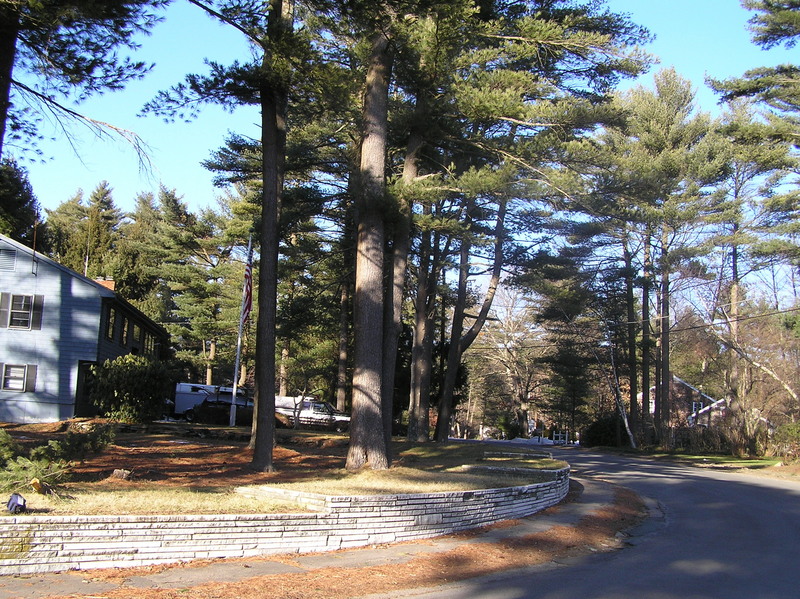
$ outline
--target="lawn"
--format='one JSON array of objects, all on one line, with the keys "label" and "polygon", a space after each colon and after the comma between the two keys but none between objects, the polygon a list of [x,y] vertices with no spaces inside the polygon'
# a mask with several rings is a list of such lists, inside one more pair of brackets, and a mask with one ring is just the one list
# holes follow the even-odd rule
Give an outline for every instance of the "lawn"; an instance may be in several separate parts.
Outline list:
[{"label": "lawn", "polygon": [[[395,458],[392,468],[386,471],[347,472],[344,467],[348,441],[347,435],[307,431],[277,430],[278,443],[273,452],[275,471],[270,473],[255,472],[249,468],[253,452],[247,446],[247,430],[178,423],[145,427],[120,427],[112,444],[100,453],[73,464],[71,481],[57,487],[53,495],[40,495],[27,485],[18,490],[27,499],[28,513],[50,515],[216,513],[267,513],[304,511],[298,505],[279,500],[250,498],[234,492],[238,486],[272,485],[328,495],[350,495],[431,492],[510,486],[548,480],[553,476],[546,471],[565,466],[563,462],[547,459],[520,457],[483,457],[487,446],[479,443],[410,445],[398,440],[393,446]],[[14,438],[29,447],[66,435],[67,422],[43,425],[2,425]],[[463,470],[463,464],[508,465],[529,470],[524,476]],[[113,476],[115,470],[129,470],[130,478],[125,480]]]},{"label": "lawn", "polygon": [[690,454],[686,453],[666,452],[653,452],[645,455],[657,459],[667,459],[698,467],[723,469],[732,470],[757,470],[771,468],[782,465],[782,461],[780,458],[770,457],[759,458],[751,457],[744,458],[726,455]]}]

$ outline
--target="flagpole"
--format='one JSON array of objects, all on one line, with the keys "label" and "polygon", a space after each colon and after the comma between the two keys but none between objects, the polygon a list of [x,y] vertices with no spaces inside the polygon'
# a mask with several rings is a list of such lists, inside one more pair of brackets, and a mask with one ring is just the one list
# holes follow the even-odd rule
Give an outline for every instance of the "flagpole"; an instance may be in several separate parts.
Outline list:
[{"label": "flagpole", "polygon": [[242,302],[240,314],[233,381],[232,399],[231,403],[229,421],[229,426],[234,427],[236,423],[236,405],[241,357],[242,341],[244,326],[250,312],[252,304],[252,260],[253,256],[252,239],[252,233],[248,240],[248,246],[242,295]]}]

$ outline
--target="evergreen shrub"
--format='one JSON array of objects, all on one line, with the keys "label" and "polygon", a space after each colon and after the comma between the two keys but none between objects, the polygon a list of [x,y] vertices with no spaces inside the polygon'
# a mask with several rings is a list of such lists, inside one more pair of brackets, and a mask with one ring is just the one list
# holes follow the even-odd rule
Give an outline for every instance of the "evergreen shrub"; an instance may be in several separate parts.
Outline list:
[{"label": "evergreen shrub", "polygon": [[80,430],[73,426],[67,432],[62,440],[50,440],[47,445],[38,446],[31,451],[29,457],[33,460],[43,459],[53,461],[82,461],[89,454],[99,453],[113,442],[115,434],[113,424],[109,423],[95,423],[86,429]]},{"label": "evergreen shrub", "polygon": [[628,437],[625,431],[624,423],[617,413],[600,416],[583,430],[580,437],[580,442],[581,446],[592,447],[598,446],[617,447],[629,447],[630,445]]},{"label": "evergreen shrub", "polygon": [[95,406],[108,418],[129,423],[146,423],[163,417],[167,399],[171,397],[173,385],[171,373],[165,363],[140,355],[126,355],[93,367],[94,380],[90,397]]},{"label": "evergreen shrub", "polygon": [[782,425],[776,429],[773,439],[773,452],[778,456],[792,460],[800,459],[800,422],[796,422]]},{"label": "evergreen shrub", "polygon": [[21,453],[21,447],[11,436],[6,430],[0,428],[0,467],[1,467],[14,459],[18,455]]}]

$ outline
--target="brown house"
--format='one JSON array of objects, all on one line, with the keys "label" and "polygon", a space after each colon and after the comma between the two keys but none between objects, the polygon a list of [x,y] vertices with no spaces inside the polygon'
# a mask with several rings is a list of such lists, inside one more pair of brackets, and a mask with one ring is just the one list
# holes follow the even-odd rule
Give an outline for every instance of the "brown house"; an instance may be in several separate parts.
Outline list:
[{"label": "brown house", "polygon": [[[697,426],[712,426],[725,417],[728,407],[728,399],[716,400],[690,384],[672,374],[671,380],[669,405],[668,410],[664,411],[663,424],[670,428],[681,428]],[[650,391],[651,397],[650,401],[651,413],[654,414],[655,398],[655,387],[651,387]]]}]

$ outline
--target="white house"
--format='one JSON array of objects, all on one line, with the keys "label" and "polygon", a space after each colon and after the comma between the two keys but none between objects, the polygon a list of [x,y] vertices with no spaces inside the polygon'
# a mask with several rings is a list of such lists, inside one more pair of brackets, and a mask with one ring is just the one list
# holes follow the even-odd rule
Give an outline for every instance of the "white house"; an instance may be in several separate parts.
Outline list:
[{"label": "white house", "polygon": [[57,421],[79,416],[90,416],[95,412],[88,400],[87,377],[91,365],[131,353],[139,353],[162,357],[166,354],[169,337],[165,330],[102,284],[91,280],[15,241],[0,235],[0,378],[0,421],[20,423]]}]

